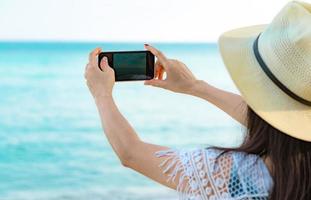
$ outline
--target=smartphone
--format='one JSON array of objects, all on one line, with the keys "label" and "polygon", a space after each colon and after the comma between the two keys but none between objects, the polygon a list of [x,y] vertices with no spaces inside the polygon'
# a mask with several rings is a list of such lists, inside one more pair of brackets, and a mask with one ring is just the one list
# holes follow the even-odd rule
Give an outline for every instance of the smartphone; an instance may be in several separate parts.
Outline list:
[{"label": "smartphone", "polygon": [[103,57],[107,57],[109,66],[113,68],[115,72],[115,81],[128,81],[147,80],[151,80],[154,76],[154,61],[155,59],[153,54],[149,51],[112,51],[110,52],[101,52],[98,57],[98,65],[100,69],[100,62]]}]

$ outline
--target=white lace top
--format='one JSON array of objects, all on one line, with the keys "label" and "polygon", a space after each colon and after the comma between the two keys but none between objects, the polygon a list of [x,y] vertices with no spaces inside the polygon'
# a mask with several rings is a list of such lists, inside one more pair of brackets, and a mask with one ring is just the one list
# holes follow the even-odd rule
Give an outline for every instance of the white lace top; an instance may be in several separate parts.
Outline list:
[{"label": "white lace top", "polygon": [[179,193],[180,200],[267,200],[273,185],[273,181],[265,164],[259,156],[242,152],[226,152],[221,155],[222,151],[211,148],[206,149],[186,150],[176,150],[172,149],[163,151],[156,152],[156,157],[167,157],[167,159],[159,166],[163,168],[163,173],[168,174],[169,178],[169,181],[177,181],[178,185],[177,190]]}]

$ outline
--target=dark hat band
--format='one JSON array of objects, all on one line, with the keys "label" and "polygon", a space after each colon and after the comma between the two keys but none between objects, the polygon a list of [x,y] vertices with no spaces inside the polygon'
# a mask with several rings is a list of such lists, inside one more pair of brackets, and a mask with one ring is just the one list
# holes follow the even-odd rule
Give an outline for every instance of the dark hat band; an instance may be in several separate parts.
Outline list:
[{"label": "dark hat band", "polygon": [[300,97],[287,88],[284,84],[277,79],[270,70],[263,60],[259,52],[258,47],[258,42],[260,35],[261,34],[259,34],[253,44],[253,50],[256,58],[258,62],[262,69],[265,73],[274,83],[276,85],[284,92],[289,96],[299,102],[306,105],[311,106],[311,101],[309,101]]}]

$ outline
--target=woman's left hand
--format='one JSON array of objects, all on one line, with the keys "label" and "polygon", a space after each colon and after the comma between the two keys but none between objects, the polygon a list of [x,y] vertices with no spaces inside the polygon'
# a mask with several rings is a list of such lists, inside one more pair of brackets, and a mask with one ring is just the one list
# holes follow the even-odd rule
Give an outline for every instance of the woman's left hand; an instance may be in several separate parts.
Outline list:
[{"label": "woman's left hand", "polygon": [[87,85],[92,95],[95,99],[96,100],[105,97],[111,97],[112,95],[112,90],[115,82],[115,78],[114,71],[108,64],[108,61],[106,57],[105,57],[101,60],[100,64],[101,70],[98,66],[98,56],[101,51],[100,47],[95,49],[89,55],[89,63],[86,65],[84,77],[85,77]]}]

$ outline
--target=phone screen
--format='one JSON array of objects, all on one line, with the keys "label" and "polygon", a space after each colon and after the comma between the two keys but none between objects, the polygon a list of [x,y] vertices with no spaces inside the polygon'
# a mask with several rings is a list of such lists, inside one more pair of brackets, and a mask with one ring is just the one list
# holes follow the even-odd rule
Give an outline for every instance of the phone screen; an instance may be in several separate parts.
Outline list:
[{"label": "phone screen", "polygon": [[101,59],[105,56],[108,58],[108,64],[114,69],[115,73],[115,77],[116,81],[120,81],[141,80],[148,80],[153,78],[154,70],[154,56],[148,51],[125,51],[123,52],[102,52],[99,56],[99,64]]}]

